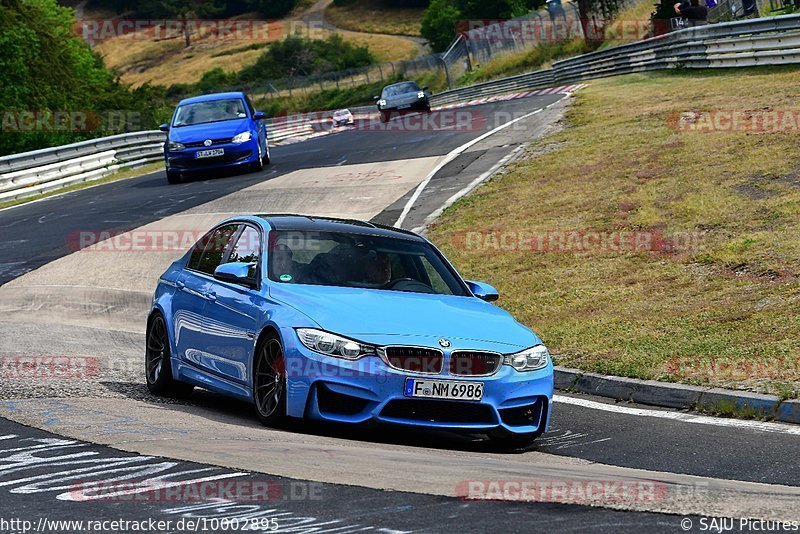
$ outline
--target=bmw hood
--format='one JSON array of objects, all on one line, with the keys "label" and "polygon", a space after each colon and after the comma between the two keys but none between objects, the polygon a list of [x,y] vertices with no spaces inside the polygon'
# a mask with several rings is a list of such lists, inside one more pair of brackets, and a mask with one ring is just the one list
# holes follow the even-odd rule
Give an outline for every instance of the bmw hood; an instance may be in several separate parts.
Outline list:
[{"label": "bmw hood", "polygon": [[270,287],[270,295],[277,300],[298,310],[325,330],[367,342],[379,344],[411,343],[400,338],[427,338],[423,345],[436,345],[438,339],[443,338],[453,342],[453,348],[466,345],[458,340],[481,342],[473,348],[489,348],[488,344],[499,345],[495,350],[509,352],[540,344],[538,337],[530,330],[516,321],[510,314],[498,307],[473,297],[425,294],[384,290],[285,284]]},{"label": "bmw hood", "polygon": [[239,119],[170,128],[169,137],[171,141],[183,143],[203,141],[207,139],[217,139],[230,138],[249,129],[249,122],[247,118]]}]

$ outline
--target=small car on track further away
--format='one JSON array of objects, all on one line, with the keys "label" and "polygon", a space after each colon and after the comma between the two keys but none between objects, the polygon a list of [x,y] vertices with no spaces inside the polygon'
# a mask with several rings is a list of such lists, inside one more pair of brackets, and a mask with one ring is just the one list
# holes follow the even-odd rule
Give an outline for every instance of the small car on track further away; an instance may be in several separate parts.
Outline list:
[{"label": "small car on track further away", "polygon": [[242,92],[231,92],[205,95],[186,99],[180,102],[174,112],[170,123],[161,125],[160,130],[167,132],[167,139],[164,145],[164,152],[167,178],[170,183],[179,183],[183,176],[196,172],[232,168],[247,168],[260,171],[270,161],[270,157],[264,113],[255,110],[249,98]]},{"label": "small car on track further away", "polygon": [[146,384],[152,393],[165,396],[186,395],[196,386],[252,403],[260,422],[271,426],[288,417],[355,425],[379,423],[486,435],[501,448],[527,446],[548,427],[552,406],[553,368],[548,351],[538,336],[491,302],[498,298],[497,290],[484,283],[464,280],[435,246],[414,232],[366,222],[296,215],[262,215],[233,217],[218,224],[160,276],[146,327]]},{"label": "small car on track further away", "polygon": [[412,81],[406,81],[384,86],[380,96],[373,97],[376,100],[381,122],[386,122],[390,119],[393,113],[402,113],[410,111],[418,111],[431,112],[430,95],[427,87],[420,88],[416,82]]},{"label": "small car on track further away", "polygon": [[335,127],[345,126],[354,124],[354,118],[352,114],[349,109],[342,109],[334,112],[332,116],[333,123]]}]

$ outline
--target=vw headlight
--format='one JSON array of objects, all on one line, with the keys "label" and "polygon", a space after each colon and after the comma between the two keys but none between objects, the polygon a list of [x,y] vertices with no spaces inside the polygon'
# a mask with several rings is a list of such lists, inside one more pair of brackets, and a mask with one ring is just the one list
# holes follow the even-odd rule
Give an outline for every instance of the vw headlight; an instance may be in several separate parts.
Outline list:
[{"label": "vw headlight", "polygon": [[385,106],[386,106],[387,102],[385,99],[380,99],[382,100],[378,100],[377,104],[379,108]]},{"label": "vw headlight", "polygon": [[167,145],[168,150],[171,151],[179,151],[185,149],[185,146],[181,143],[177,142],[169,141]]},{"label": "vw headlight", "polygon": [[240,144],[247,141],[251,140],[252,137],[251,132],[247,131],[239,134],[233,137],[231,141],[234,144]]},{"label": "vw headlight", "polygon": [[518,371],[523,372],[541,369],[547,366],[550,360],[550,356],[547,348],[543,345],[538,345],[533,347],[511,355],[505,355],[503,364],[511,366]]},{"label": "vw headlight", "polygon": [[425,98],[425,93],[423,91],[419,91],[417,95],[419,99],[421,99]]},{"label": "vw headlight", "polygon": [[373,346],[363,344],[353,340],[327,332],[315,329],[305,328],[299,328],[297,331],[298,337],[304,346],[313,351],[330,356],[351,360],[355,360],[367,355],[376,353]]}]

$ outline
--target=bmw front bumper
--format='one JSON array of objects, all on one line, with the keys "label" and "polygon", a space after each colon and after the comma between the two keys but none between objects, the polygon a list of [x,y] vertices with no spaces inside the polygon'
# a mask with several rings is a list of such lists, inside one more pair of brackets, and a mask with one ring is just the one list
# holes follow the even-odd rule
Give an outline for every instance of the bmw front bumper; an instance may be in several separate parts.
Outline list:
[{"label": "bmw front bumper", "polygon": [[[318,354],[297,343],[286,346],[287,384],[287,415],[331,422],[355,424],[382,423],[470,432],[486,433],[501,429],[516,434],[542,433],[546,429],[549,421],[553,389],[553,364],[536,371],[520,372],[505,364],[491,376],[455,376],[447,373],[450,352],[445,352],[444,371],[438,374],[416,373],[392,368],[377,356],[367,356],[355,361],[350,361]],[[406,378],[484,383],[481,401],[447,400],[405,396]]]}]

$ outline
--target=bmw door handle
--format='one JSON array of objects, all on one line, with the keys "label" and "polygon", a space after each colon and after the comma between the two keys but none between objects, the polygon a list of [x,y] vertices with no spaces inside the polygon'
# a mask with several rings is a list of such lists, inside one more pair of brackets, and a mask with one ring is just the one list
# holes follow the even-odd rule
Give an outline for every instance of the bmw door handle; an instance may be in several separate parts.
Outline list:
[{"label": "bmw door handle", "polygon": [[215,302],[217,298],[216,293],[212,292],[209,292],[205,294],[205,296],[209,301],[214,302]]},{"label": "bmw door handle", "polygon": [[182,281],[178,280],[175,284],[178,290],[183,290],[185,287],[185,283]]}]

